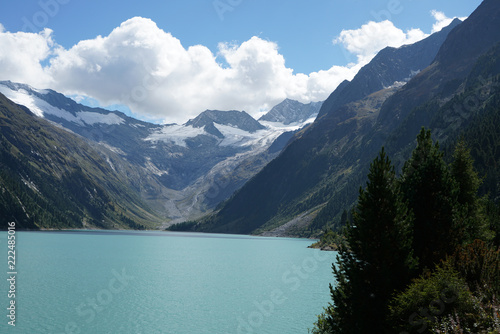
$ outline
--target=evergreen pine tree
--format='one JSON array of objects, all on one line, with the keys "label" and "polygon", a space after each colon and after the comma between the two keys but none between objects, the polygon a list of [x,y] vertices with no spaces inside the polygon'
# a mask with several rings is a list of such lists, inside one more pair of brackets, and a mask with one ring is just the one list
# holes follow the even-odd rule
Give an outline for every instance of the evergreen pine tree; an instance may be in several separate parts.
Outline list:
[{"label": "evergreen pine tree", "polygon": [[481,180],[478,175],[473,166],[473,160],[463,138],[457,143],[454,153],[454,160],[451,165],[451,173],[457,184],[458,189],[457,198],[458,206],[457,223],[463,244],[471,243],[475,239],[491,239],[491,233],[485,225],[487,220],[483,213],[485,210],[480,199],[477,195],[479,188],[481,184]]},{"label": "evergreen pine tree", "polygon": [[346,226],[346,225],[348,222],[348,213],[346,209],[344,209],[342,214],[341,216],[340,225],[341,227]]},{"label": "evergreen pine tree", "polygon": [[347,236],[350,250],[341,249],[338,259],[339,266],[333,270],[338,282],[335,288],[330,287],[333,304],[327,311],[331,327],[335,333],[384,333],[387,329],[385,321],[388,314],[388,303],[394,291],[401,291],[409,281],[416,262],[412,256],[411,228],[412,217],[400,191],[394,168],[383,149],[371,165],[366,189],[361,189],[358,204],[353,219],[353,226],[348,227]]},{"label": "evergreen pine tree", "polygon": [[448,254],[452,254],[460,241],[457,235],[455,223],[457,196],[457,186],[443,158],[443,154],[439,149],[439,143],[433,144],[430,131],[423,128],[417,137],[417,146],[413,152],[411,158],[404,164],[401,182],[401,186],[409,205],[415,216],[414,224],[413,241],[414,256],[418,257],[421,270],[425,268],[431,269]]},{"label": "evergreen pine tree", "polygon": [[481,183],[478,173],[474,170],[472,157],[470,156],[470,152],[464,140],[460,139],[455,147],[454,156],[454,160],[451,166],[452,174],[458,184],[458,193],[457,200],[460,205],[468,205],[471,210],[478,210],[477,192]]}]

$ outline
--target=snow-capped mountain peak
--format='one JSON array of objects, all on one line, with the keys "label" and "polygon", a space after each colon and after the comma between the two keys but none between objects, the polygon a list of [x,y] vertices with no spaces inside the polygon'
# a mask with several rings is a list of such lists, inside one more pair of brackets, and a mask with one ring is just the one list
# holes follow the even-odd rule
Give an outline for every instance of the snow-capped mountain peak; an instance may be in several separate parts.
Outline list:
[{"label": "snow-capped mountain peak", "polygon": [[[89,110],[90,108],[82,106],[60,94],[51,90],[40,90],[25,84],[14,83],[10,81],[0,81],[0,92],[17,104],[23,105],[32,111],[36,116],[46,118],[59,124],[58,119],[77,124],[81,126],[92,125],[99,123],[111,125],[112,124],[121,124],[125,122],[125,119],[116,113],[96,108]],[[64,102],[63,104],[57,102]]]},{"label": "snow-capped mountain peak", "polygon": [[308,104],[304,104],[300,102],[293,100],[289,99],[285,99],[284,101],[274,107],[266,114],[259,119],[259,121],[265,121],[281,123],[287,125],[294,123],[303,123],[312,118],[314,119],[318,114],[323,102],[312,102]]},{"label": "snow-capped mountain peak", "polygon": [[[310,113],[302,118],[292,117],[281,119],[256,120],[244,111],[231,110],[227,111],[207,110],[195,118],[181,125],[176,124],[160,125],[137,120],[120,112],[85,106],[53,90],[40,90],[29,86],[0,80],[0,92],[13,101],[28,108],[37,116],[56,124],[60,127],[86,138],[95,146],[114,170],[120,170],[127,173],[127,167],[120,166],[123,162],[112,161],[106,152],[112,151],[134,167],[148,174],[147,187],[141,188],[142,181],[137,181],[137,186],[152,205],[167,211],[170,218],[182,220],[198,213],[210,209],[229,196],[268,162],[273,159],[293,136],[293,132],[314,121],[314,113]],[[289,105],[298,105],[298,102],[288,101]],[[286,108],[282,107],[282,114],[287,115]],[[289,113],[296,113],[289,108]]]},{"label": "snow-capped mountain peak", "polygon": [[188,121],[185,125],[191,125],[196,128],[210,126],[208,125],[215,124],[229,126],[243,130],[252,133],[265,128],[265,127],[244,111],[240,111],[232,110],[228,111],[210,110],[206,110],[194,119]]}]

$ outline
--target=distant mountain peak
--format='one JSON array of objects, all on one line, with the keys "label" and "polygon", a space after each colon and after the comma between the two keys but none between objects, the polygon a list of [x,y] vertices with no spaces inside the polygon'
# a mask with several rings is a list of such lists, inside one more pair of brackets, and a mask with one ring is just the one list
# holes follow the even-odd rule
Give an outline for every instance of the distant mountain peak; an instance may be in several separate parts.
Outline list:
[{"label": "distant mountain peak", "polygon": [[447,71],[451,71],[459,73],[466,73],[469,68],[463,64],[474,63],[474,59],[488,50],[490,46],[498,41],[500,22],[500,7],[497,0],[484,0],[479,6],[465,21],[450,32],[449,37],[443,44],[436,56],[435,61],[442,63],[454,64],[452,68],[446,68]]},{"label": "distant mountain peak", "polygon": [[391,47],[387,47],[381,50],[368,64],[361,68],[354,78],[350,81],[343,81],[325,102],[322,107],[318,117],[322,117],[328,114],[335,116],[337,109],[343,105],[359,100],[373,93],[385,88],[390,87],[396,82],[404,82],[413,75],[411,74],[422,70],[432,63],[439,51],[441,46],[446,39],[449,33],[462,23],[458,19],[453,21],[450,25],[420,41],[410,45],[405,45],[398,48]]},{"label": "distant mountain peak", "polygon": [[287,98],[286,99],[274,107],[266,114],[259,119],[259,121],[277,122],[282,123],[285,125],[288,125],[292,123],[302,123],[311,118],[315,118],[321,108],[322,102],[312,102],[308,104],[305,104],[298,101]]},{"label": "distant mountain peak", "polygon": [[38,90],[27,84],[12,82],[11,80],[8,80],[4,81],[0,81],[0,84],[6,86],[11,89],[16,91],[23,90],[24,90],[28,92],[36,92],[40,94],[45,94],[49,92],[49,90]]},{"label": "distant mountain peak", "polygon": [[229,110],[231,111],[210,110],[206,110],[196,117],[197,118],[192,119],[185,123],[186,126],[192,126],[195,128],[200,128],[204,127],[207,132],[220,137],[222,134],[215,128],[214,123],[229,126],[253,133],[259,130],[265,129],[265,127],[247,113],[244,111]]},{"label": "distant mountain peak", "polygon": [[128,116],[118,111],[111,111],[100,108],[92,108],[84,106],[57,92],[49,89],[38,89],[23,83],[17,83],[10,81],[0,81],[0,93],[2,93],[8,98],[16,103],[28,107],[35,115],[57,123],[72,123],[79,126],[91,126],[95,124],[106,124],[108,125],[125,123]]}]

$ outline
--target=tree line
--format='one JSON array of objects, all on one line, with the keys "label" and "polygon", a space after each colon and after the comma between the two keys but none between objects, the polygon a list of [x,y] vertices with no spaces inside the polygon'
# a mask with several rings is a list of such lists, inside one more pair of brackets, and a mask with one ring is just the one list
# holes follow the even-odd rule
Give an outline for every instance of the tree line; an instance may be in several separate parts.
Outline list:
[{"label": "tree line", "polygon": [[398,176],[383,147],[376,159],[370,165],[366,187],[360,190],[358,202],[344,231],[346,243],[340,247],[336,265],[332,266],[336,282],[335,286],[330,286],[332,302],[319,317],[311,333],[500,333],[499,305],[498,300],[500,285],[500,261],[498,236],[499,224],[498,207],[485,196],[477,196],[482,180],[474,168],[470,152],[464,140],[459,140],[454,150],[452,162],[446,164],[438,143],[433,143],[430,130],[422,129],[417,138],[417,146]]}]

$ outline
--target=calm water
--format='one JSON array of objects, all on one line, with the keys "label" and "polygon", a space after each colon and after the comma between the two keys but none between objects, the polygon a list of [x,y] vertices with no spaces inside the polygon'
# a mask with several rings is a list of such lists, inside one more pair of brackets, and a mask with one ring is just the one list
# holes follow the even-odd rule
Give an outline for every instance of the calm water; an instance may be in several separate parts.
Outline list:
[{"label": "calm water", "polygon": [[328,286],[333,279],[330,268],[336,253],[307,249],[311,240],[248,237],[243,236],[149,232],[16,232],[16,327],[7,326],[9,307],[7,272],[7,232],[0,232],[0,261],[4,279],[0,283],[0,297],[1,313],[0,333],[87,333],[91,334],[112,333],[232,334],[245,333],[270,333],[283,334],[306,333],[330,298]]}]

